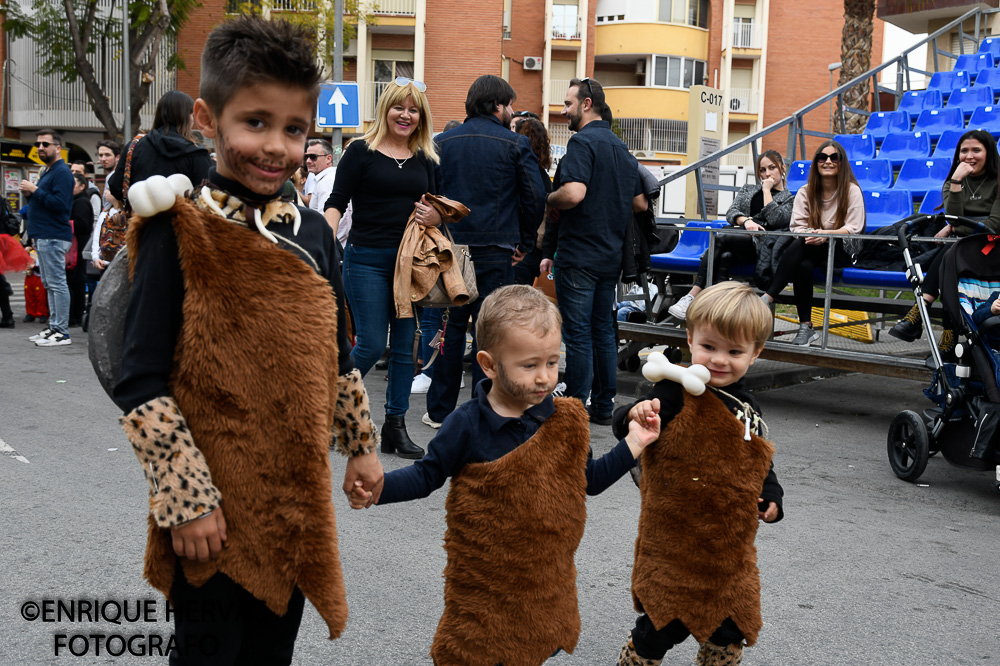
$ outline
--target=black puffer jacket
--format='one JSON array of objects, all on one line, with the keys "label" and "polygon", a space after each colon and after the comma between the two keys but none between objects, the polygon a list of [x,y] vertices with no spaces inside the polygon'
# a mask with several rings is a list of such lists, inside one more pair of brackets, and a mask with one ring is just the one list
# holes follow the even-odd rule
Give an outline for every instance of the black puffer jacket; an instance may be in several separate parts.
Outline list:
[{"label": "black puffer jacket", "polygon": [[[184,173],[196,187],[207,177],[209,169],[213,164],[208,151],[204,148],[184,138],[176,127],[162,127],[153,130],[138,141],[133,151],[130,184],[144,180],[154,175],[169,176],[176,173]],[[107,181],[113,195],[118,201],[122,200],[122,187],[128,146],[126,146],[114,172]]]}]

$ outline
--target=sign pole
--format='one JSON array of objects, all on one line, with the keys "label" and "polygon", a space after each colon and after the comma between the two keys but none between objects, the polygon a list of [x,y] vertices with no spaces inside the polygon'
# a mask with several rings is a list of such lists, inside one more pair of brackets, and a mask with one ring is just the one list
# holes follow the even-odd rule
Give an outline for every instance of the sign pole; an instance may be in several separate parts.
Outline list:
[{"label": "sign pole", "polygon": [[132,139],[131,130],[131,117],[130,98],[131,94],[130,49],[129,37],[130,21],[128,10],[128,0],[123,0],[122,16],[123,44],[124,92],[124,106],[125,108],[123,126],[123,146],[127,147],[128,143]]},{"label": "sign pole", "polygon": [[[343,26],[344,0],[335,0],[334,41],[333,79],[338,82],[343,80]],[[342,154],[342,130],[339,126],[331,130],[331,144],[333,148],[333,164],[337,165]]]}]

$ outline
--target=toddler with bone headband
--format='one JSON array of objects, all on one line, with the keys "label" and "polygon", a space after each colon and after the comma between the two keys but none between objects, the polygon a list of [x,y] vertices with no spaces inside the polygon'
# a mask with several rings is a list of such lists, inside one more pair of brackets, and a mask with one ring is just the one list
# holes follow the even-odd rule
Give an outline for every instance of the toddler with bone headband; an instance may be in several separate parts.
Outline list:
[{"label": "toddler with bone headband", "polygon": [[700,666],[726,666],[740,664],[744,644],[753,645],[761,628],[760,585],[754,542],[758,520],[771,523],[782,519],[782,490],[771,465],[773,450],[756,400],[747,392],[741,380],[760,353],[771,332],[772,318],[768,308],[749,286],[725,281],[701,292],[689,308],[686,319],[692,362],[690,369],[673,365],[660,353],[652,353],[642,372],[654,385],[650,393],[635,404],[617,409],[613,419],[613,430],[619,438],[633,420],[642,423],[650,400],[659,399],[662,428],[658,441],[643,450],[639,485],[642,501],[632,580],[633,602],[640,615],[619,655],[618,666],[653,666],[660,664],[667,650],[693,634],[701,645],[695,663]]}]

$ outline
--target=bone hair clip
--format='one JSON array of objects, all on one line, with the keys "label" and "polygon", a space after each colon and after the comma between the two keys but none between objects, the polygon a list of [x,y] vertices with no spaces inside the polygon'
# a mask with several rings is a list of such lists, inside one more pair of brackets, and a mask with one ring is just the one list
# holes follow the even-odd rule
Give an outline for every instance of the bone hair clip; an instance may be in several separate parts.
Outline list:
[{"label": "bone hair clip", "polygon": [[686,367],[673,364],[660,352],[652,352],[647,356],[647,361],[642,369],[643,376],[648,380],[655,383],[665,379],[681,384],[688,393],[697,396],[705,392],[707,383],[711,380],[711,373],[704,365],[696,364]]},{"label": "bone hair clip", "polygon": [[175,203],[177,197],[185,197],[194,189],[190,180],[186,175],[177,173],[167,177],[155,175],[145,180],[132,184],[128,189],[127,198],[134,212],[141,217],[149,218],[171,209]]}]

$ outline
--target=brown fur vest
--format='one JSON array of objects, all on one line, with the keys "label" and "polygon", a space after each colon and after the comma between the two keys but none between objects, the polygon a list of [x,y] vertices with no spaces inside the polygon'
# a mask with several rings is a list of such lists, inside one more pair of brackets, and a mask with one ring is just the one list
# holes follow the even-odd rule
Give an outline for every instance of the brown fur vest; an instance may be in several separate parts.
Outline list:
[{"label": "brown fur vest", "polygon": [[643,471],[640,487],[642,502],[631,589],[637,611],[646,613],[658,629],[679,618],[701,644],[730,616],[752,646],[762,625],[760,609],[760,586],[754,542],[758,523],[757,502],[773,456],[773,445],[754,434],[751,441],[744,441],[744,426],[711,390],[698,397],[684,393],[684,407],[659,436],[659,440],[644,450],[642,458]]},{"label": "brown fur vest", "polygon": [[[296,584],[327,622],[331,638],[338,637],[346,624],[347,610],[338,549],[329,459],[338,374],[336,302],[329,283],[302,260],[245,227],[202,211],[185,199],[165,215],[172,215],[184,280],[183,322],[174,358],[171,390],[221,493],[228,538],[220,558],[203,563],[183,559],[184,575],[196,587],[220,571],[282,616]],[[169,596],[176,565],[170,531],[157,526],[150,518],[145,575],[152,585]],[[137,258],[142,220],[135,219],[128,233],[129,257]]]},{"label": "brown fur vest", "polygon": [[574,399],[557,398],[555,412],[531,439],[496,461],[466,465],[452,481],[446,504],[447,516],[445,586],[445,608],[430,651],[437,666],[527,666],[541,664],[560,648],[572,654],[580,633],[574,556],[584,531],[586,516],[586,464],[589,448],[588,416],[582,405]]}]

